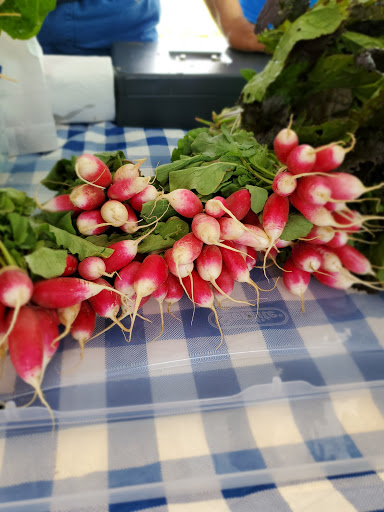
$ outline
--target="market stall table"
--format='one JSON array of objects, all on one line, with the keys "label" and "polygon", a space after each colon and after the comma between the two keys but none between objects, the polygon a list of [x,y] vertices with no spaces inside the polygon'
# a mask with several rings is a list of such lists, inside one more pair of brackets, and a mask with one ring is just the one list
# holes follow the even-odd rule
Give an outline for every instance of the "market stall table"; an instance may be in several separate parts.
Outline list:
[{"label": "market stall table", "polygon": [[[218,312],[224,335],[223,345],[216,350],[220,337],[211,310],[196,308],[192,323],[193,305],[185,299],[171,309],[175,316],[165,313],[165,333],[152,343],[160,329],[158,306],[152,299],[144,306],[143,313],[152,323],[137,319],[131,343],[126,342],[118,326],[88,343],[81,364],[77,344],[67,337],[48,367],[43,386],[44,394],[55,412],[55,432],[48,413],[38,402],[26,409],[12,407],[12,399],[20,406],[32,397],[30,389],[17,378],[7,359],[0,384],[0,399],[9,402],[0,413],[0,510],[120,511],[149,510],[176,512],[221,511],[364,511],[383,510],[384,498],[384,294],[334,291],[314,281],[306,294],[306,313],[300,313],[300,302],[286,291],[280,282],[271,292],[262,292],[258,317],[255,307],[235,304]],[[0,187],[15,187],[33,196],[39,183],[58,159],[80,154],[122,149],[130,160],[145,158],[144,173],[152,174],[157,165],[169,162],[172,149],[185,132],[178,130],[120,128],[110,123],[103,124],[58,126],[60,149],[49,154],[23,156],[11,159],[7,171],[0,175]],[[255,299],[252,288],[238,285],[235,296],[240,299]],[[266,280],[256,268],[251,276],[263,288],[272,288],[274,279]],[[52,195],[41,186],[38,199],[42,202]],[[97,330],[104,328],[104,321],[98,320]]]}]

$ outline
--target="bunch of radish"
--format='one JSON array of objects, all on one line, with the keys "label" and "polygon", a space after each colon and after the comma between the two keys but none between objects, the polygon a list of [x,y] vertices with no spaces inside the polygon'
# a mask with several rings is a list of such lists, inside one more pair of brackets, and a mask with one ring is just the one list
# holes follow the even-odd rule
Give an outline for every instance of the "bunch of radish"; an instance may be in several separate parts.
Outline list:
[{"label": "bunch of radish", "polygon": [[308,236],[293,245],[290,256],[284,264],[283,281],[288,290],[301,298],[304,310],[303,296],[312,275],[323,284],[334,288],[346,290],[358,282],[374,289],[383,290],[382,283],[365,281],[356,276],[367,275],[376,276],[368,258],[347,242],[360,239],[355,237],[359,231],[368,230],[367,221],[384,219],[379,216],[363,216],[347,204],[371,199],[358,199],[364,194],[382,187],[383,183],[367,189],[355,175],[335,170],[343,163],[346,153],[352,150],[355,143],[353,135],[351,147],[345,148],[340,143],[332,143],[315,149],[307,144],[300,144],[296,133],[289,127],[279,131],[274,141],[274,151],[280,162],[284,165],[277,174],[272,185],[273,193],[269,200],[275,195],[281,201],[285,199],[314,225]]}]

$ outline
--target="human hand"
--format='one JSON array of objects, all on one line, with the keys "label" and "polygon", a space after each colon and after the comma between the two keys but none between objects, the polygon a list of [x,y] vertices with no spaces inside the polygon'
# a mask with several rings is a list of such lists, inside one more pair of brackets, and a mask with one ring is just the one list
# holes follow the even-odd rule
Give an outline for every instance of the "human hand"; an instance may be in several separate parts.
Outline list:
[{"label": "human hand", "polygon": [[254,25],[242,16],[240,16],[233,19],[230,24],[225,33],[228,43],[233,48],[241,51],[252,52],[265,52],[265,46],[258,41],[258,37],[254,32]]}]

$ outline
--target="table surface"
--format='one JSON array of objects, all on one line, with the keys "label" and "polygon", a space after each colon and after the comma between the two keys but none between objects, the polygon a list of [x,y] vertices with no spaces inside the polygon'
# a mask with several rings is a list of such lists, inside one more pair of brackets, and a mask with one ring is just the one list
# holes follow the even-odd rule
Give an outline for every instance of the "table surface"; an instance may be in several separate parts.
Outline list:
[{"label": "table surface", "polygon": [[[13,504],[12,510],[41,510],[114,511],[149,510],[177,512],[222,511],[372,511],[384,508],[384,468],[383,464],[384,396],[382,385],[384,370],[384,294],[333,291],[313,281],[306,295],[306,313],[300,313],[300,303],[286,292],[280,282],[270,293],[263,293],[258,318],[253,307],[233,303],[230,310],[218,310],[224,334],[224,344],[218,349],[219,334],[211,311],[198,307],[194,313],[186,298],[173,307],[174,317],[165,313],[165,334],[153,341],[160,329],[158,305],[151,298],[142,311],[152,324],[139,319],[130,345],[116,327],[87,344],[84,360],[79,365],[79,351],[74,341],[66,338],[47,370],[43,390],[55,413],[56,427],[52,436],[48,413],[39,407],[0,411],[0,511]],[[146,158],[143,168],[149,175],[157,165],[169,162],[172,149],[184,134],[182,130],[120,128],[110,123],[58,126],[59,149],[49,154],[13,157],[6,172],[0,175],[0,186],[15,187],[33,195],[37,185],[58,159],[85,153],[122,149],[131,160]],[[20,405],[31,396],[7,360],[0,386],[0,398],[9,400],[16,393]],[[241,300],[255,299],[251,287],[237,285],[235,297]],[[274,273],[268,282],[257,269],[251,275],[262,288],[272,288]],[[52,194],[40,187],[41,202]],[[98,330],[104,327],[104,320],[98,320]],[[16,416],[26,423],[14,422]]]}]

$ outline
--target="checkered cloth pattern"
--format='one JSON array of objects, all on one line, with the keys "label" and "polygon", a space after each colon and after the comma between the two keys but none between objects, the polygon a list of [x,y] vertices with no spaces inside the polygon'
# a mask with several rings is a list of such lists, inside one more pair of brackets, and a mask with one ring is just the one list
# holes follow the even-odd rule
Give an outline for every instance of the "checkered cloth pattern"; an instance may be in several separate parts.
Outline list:
[{"label": "checkered cloth pattern", "polygon": [[[262,291],[258,316],[253,305],[225,302],[226,309],[218,309],[218,316],[225,338],[219,349],[220,336],[212,310],[193,307],[185,297],[165,315],[165,332],[155,340],[160,333],[159,305],[152,298],[141,311],[146,320],[138,318],[130,344],[117,326],[86,344],[84,360],[80,362],[78,345],[70,338],[64,339],[57,354],[48,367],[43,386],[44,393],[56,416],[54,433],[49,415],[38,402],[26,409],[8,407],[0,412],[0,510],[34,511],[123,512],[143,510],[161,512],[252,512],[256,511],[297,512],[307,511],[368,512],[384,510],[384,294],[347,293],[330,289],[314,281],[306,294],[305,313],[300,312],[300,302],[288,293],[280,282],[270,292]],[[169,162],[171,151],[184,132],[180,130],[121,128],[108,124],[58,126],[60,148],[51,154],[23,156],[11,159],[9,167],[0,177],[0,186],[15,187],[33,195],[37,185],[58,159],[82,153],[122,149],[131,160],[146,157],[143,170],[150,175],[158,164]],[[32,397],[30,389],[16,377],[8,359],[0,383],[0,399],[22,405]],[[272,288],[278,274],[273,271],[266,280],[260,270],[254,269],[251,277],[263,290]],[[255,290],[245,284],[236,286],[234,298],[254,302]],[[42,187],[38,192],[41,202],[51,196]],[[99,318],[97,331],[109,325]]]}]

